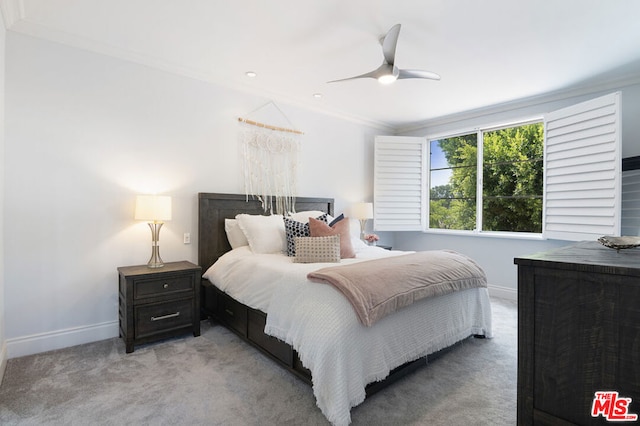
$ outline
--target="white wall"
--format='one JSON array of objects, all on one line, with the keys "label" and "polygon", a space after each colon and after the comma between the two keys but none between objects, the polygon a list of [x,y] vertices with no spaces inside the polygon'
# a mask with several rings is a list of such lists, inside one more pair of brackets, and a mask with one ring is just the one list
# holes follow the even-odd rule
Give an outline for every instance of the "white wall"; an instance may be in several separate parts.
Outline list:
[{"label": "white wall", "polygon": [[5,117],[4,113],[5,109],[5,48],[6,32],[3,20],[0,15],[0,166],[0,200],[0,382],[1,384],[6,366],[7,352],[6,348],[5,327],[5,307],[6,303],[5,294],[5,278],[4,255],[4,195],[5,187],[4,183],[5,157],[4,153],[5,137]]},{"label": "white wall", "polygon": [[[197,192],[243,192],[243,185],[237,139],[237,119],[270,100],[96,54],[9,32],[6,47],[6,104],[4,220],[4,282],[4,338],[9,358],[117,336],[117,266],[146,263],[150,254],[150,233],[147,226],[132,219],[135,194],[156,191],[174,196],[173,220],[164,225],[161,236],[161,254],[165,261],[185,259],[196,262]],[[372,200],[373,137],[383,131],[277,102],[293,124],[305,132],[300,159],[299,195],[335,197],[337,214],[354,201]],[[507,296],[515,296],[516,275],[512,257],[566,244],[558,241],[529,241],[488,238],[456,237],[417,233],[384,234],[383,242],[400,249],[452,248],[476,257],[487,271],[494,291]],[[623,155],[639,155],[637,119],[640,111],[640,86],[623,87]],[[504,112],[490,111],[485,114],[493,121],[508,120],[557,108],[574,100],[554,100]],[[477,117],[416,130],[405,134],[420,135],[486,123],[486,117]],[[181,244],[184,232],[191,232],[194,244]]]},{"label": "white wall", "polygon": [[[534,241],[530,240],[472,236],[449,235],[415,232],[397,232],[394,236],[394,244],[398,249],[413,250],[424,250],[448,248],[467,254],[478,261],[487,273],[490,293],[497,296],[516,299],[517,269],[513,262],[515,257],[544,251],[570,244],[570,242],[555,240]],[[608,93],[620,90],[622,94],[622,154],[624,158],[640,155],[640,119],[640,85],[630,80],[630,84],[601,88],[593,93],[561,98],[556,95],[512,105],[508,107],[498,106],[466,115],[467,118],[445,120],[402,134],[408,136],[429,136],[470,130],[480,126],[513,122],[517,120],[539,116],[551,111]]]},{"label": "white wall", "polygon": [[[7,38],[5,240],[6,334],[9,358],[52,349],[117,336],[117,266],[147,263],[151,251],[148,225],[133,221],[133,206],[136,193],[157,192],[173,196],[173,220],[163,225],[160,244],[163,261],[187,259],[197,263],[197,192],[242,193],[243,185],[237,139],[238,118],[270,101],[237,91],[96,54],[9,32]],[[372,192],[372,139],[379,130],[278,103],[293,125],[306,133],[301,142],[299,196],[334,196],[338,214],[350,203],[368,198]],[[190,232],[194,243],[185,246],[182,242],[184,232]]]}]

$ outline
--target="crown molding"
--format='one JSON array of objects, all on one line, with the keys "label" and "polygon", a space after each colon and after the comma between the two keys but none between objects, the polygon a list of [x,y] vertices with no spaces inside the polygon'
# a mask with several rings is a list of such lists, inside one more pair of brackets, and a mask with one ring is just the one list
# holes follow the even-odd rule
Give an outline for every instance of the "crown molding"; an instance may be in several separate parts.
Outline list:
[{"label": "crown molding", "polygon": [[586,95],[595,95],[604,91],[611,90],[616,90],[628,86],[640,84],[640,74],[630,74],[616,78],[605,79],[599,82],[586,83],[576,86],[542,94],[470,110],[418,122],[411,125],[396,129],[397,134],[403,134],[431,127],[445,125],[465,120],[472,119],[492,114],[497,114],[515,110]]},{"label": "crown molding", "polygon": [[[183,77],[190,78],[234,90],[271,99],[303,109],[311,111],[382,131],[391,133],[395,131],[395,127],[383,122],[373,120],[336,110],[315,105],[315,100],[306,101],[299,97],[294,97],[270,90],[247,86],[239,83],[229,82],[214,73],[196,69],[158,58],[154,56],[119,48],[64,32],[55,30],[29,21],[21,18],[20,24],[14,27],[13,31],[17,33],[75,48],[93,53],[134,63]],[[0,0],[2,2],[22,3],[23,0]]]},{"label": "crown molding", "polygon": [[6,30],[10,29],[15,23],[23,19],[24,19],[24,9],[23,0],[0,0],[0,11]]}]

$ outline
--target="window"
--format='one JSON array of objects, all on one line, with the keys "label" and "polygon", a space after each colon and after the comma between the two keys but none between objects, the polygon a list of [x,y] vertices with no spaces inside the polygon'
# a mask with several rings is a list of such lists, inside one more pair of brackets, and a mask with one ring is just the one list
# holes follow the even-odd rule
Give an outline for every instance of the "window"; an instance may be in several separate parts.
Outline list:
[{"label": "window", "polygon": [[541,234],[545,237],[564,240],[584,240],[606,235],[620,235],[621,209],[620,96],[617,92],[546,114],[544,122],[525,122],[509,126],[488,128],[435,138],[377,137],[375,146],[374,179],[374,229],[382,231],[436,230],[444,232],[507,232],[517,234]]},{"label": "window", "polygon": [[429,208],[429,227],[433,229],[445,229],[472,230],[476,228],[477,176],[477,133],[458,136],[429,141],[430,149],[430,168],[429,179],[430,185]]},{"label": "window", "polygon": [[483,137],[483,211],[482,231],[504,231],[538,233],[542,233],[543,167],[543,155],[544,127],[542,122],[484,132]]},{"label": "window", "polygon": [[429,229],[439,229],[497,231],[538,233],[542,232],[543,156],[543,124],[539,122],[516,126],[487,130],[480,130],[474,133],[430,140],[430,178]]}]

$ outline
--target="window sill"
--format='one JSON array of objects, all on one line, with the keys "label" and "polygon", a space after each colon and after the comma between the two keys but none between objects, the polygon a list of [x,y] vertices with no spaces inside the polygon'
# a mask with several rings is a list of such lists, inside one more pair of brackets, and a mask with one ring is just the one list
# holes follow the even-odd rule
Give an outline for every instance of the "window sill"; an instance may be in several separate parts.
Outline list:
[{"label": "window sill", "polygon": [[431,234],[472,237],[493,238],[511,239],[530,240],[536,240],[541,241],[546,239],[543,234],[533,233],[505,232],[474,231],[473,231],[429,229],[422,232],[424,233]]}]

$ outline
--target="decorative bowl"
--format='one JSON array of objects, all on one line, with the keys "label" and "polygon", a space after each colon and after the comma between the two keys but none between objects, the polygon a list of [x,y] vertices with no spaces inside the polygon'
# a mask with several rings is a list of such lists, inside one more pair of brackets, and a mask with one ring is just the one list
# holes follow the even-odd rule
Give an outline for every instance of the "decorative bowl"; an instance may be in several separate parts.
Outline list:
[{"label": "decorative bowl", "polygon": [[607,236],[602,236],[597,240],[606,247],[618,250],[625,249],[634,248],[640,246],[640,237],[636,236],[623,236],[619,237]]}]

